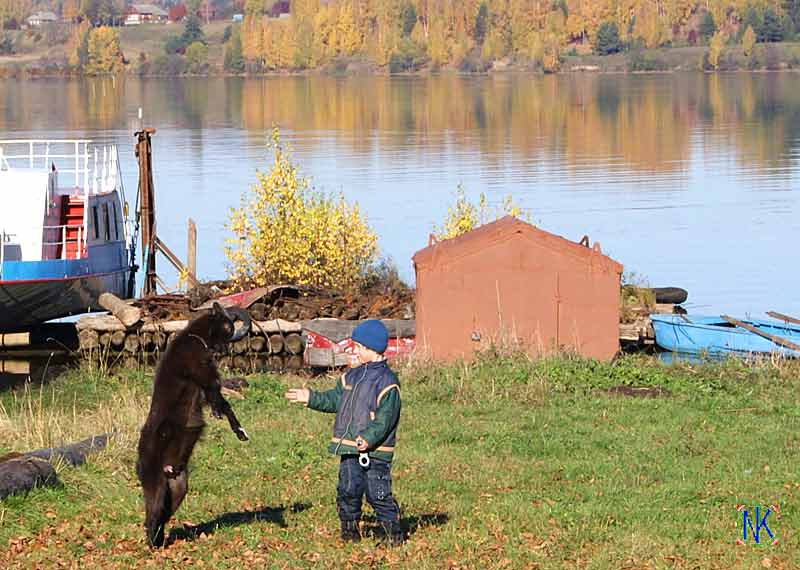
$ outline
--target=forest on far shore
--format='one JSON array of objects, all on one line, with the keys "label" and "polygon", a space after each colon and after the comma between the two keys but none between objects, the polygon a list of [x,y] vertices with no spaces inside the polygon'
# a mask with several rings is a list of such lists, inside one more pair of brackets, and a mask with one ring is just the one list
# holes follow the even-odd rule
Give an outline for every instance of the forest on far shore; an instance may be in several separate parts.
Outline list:
[{"label": "forest on far shore", "polygon": [[[161,4],[177,24],[140,26],[159,39],[157,49],[142,36],[125,43],[126,27],[117,27],[131,8],[118,0],[65,0],[42,2],[31,0],[0,0],[0,22],[5,30],[16,30],[34,10],[49,9],[60,15],[61,22],[50,25],[70,28],[61,38],[67,68],[84,73],[118,72],[129,64],[140,71],[167,70],[169,74],[210,72],[215,69],[231,73],[258,73],[274,71],[299,71],[359,62],[395,73],[452,67],[464,72],[481,72],[513,65],[551,73],[562,69],[566,58],[593,55],[601,56],[672,47],[708,46],[700,63],[691,64],[707,69],[720,67],[724,50],[734,45],[749,60],[743,64],[753,66],[755,45],[794,41],[800,30],[800,0],[291,0],[200,1]],[[0,56],[21,53],[32,34],[47,38],[48,31],[27,29],[24,33],[0,32]],[[208,24],[228,22],[218,41],[219,50],[203,30]],[[90,39],[95,35],[95,56],[90,55]],[[110,24],[112,31],[94,32]],[[241,14],[233,24],[233,14]]]}]

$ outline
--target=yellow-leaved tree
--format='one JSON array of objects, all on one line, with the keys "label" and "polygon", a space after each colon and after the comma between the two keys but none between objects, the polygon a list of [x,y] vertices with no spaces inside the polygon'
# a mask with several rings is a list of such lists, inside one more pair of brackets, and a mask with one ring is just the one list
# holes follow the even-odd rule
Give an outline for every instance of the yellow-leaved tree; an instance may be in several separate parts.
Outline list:
[{"label": "yellow-leaved tree", "polygon": [[742,47],[744,55],[749,58],[753,55],[756,42],[756,36],[752,27],[753,26],[748,26],[745,32],[742,37]]},{"label": "yellow-leaved tree", "polygon": [[231,209],[226,227],[234,234],[224,242],[229,276],[239,285],[289,284],[352,289],[363,285],[378,257],[377,238],[362,215],[357,204],[349,205],[342,195],[334,196],[311,188],[308,180],[300,174],[290,155],[281,144],[279,129],[272,131],[271,140],[274,162],[267,173],[257,172],[258,180],[242,198],[241,207]]},{"label": "yellow-leaved tree", "polygon": [[712,38],[709,45],[708,58],[709,63],[714,69],[718,68],[720,59],[725,45],[725,38],[722,31],[718,31]]},{"label": "yellow-leaved tree", "polygon": [[[485,195],[481,192],[477,205],[470,202],[465,195],[463,186],[459,184],[456,194],[456,203],[449,208],[442,227],[434,226],[433,235],[438,241],[458,237],[482,225],[505,216],[519,217],[522,212],[521,208],[513,202],[513,198],[509,195],[504,198],[500,206],[489,206]],[[525,217],[529,217],[526,212]]]},{"label": "yellow-leaved tree", "polygon": [[124,64],[123,56],[120,45],[119,33],[111,27],[103,26],[91,29],[88,39],[88,57],[85,68],[86,73],[90,75],[117,73],[123,70]]}]

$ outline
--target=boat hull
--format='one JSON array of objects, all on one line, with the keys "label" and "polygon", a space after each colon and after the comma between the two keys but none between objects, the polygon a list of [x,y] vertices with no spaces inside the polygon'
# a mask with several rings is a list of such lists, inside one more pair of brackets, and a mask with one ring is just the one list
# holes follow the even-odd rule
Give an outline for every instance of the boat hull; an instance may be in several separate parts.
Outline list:
[{"label": "boat hull", "polygon": [[[777,354],[789,357],[800,357],[800,352],[780,346],[768,339],[741,328],[732,326],[718,317],[709,317],[685,315],[689,322],[678,315],[650,315],[657,345],[664,350],[689,354],[715,356],[738,355]],[[749,324],[768,334],[779,337],[800,345],[800,326],[787,325],[777,322],[749,319],[741,321]]]},{"label": "boat hull", "polygon": [[56,279],[23,280],[15,281],[0,281],[0,331],[20,330],[53,319],[95,311],[103,310],[98,303],[99,296],[106,291],[121,297],[127,297],[130,271],[127,267],[119,270],[100,274],[92,274]]}]

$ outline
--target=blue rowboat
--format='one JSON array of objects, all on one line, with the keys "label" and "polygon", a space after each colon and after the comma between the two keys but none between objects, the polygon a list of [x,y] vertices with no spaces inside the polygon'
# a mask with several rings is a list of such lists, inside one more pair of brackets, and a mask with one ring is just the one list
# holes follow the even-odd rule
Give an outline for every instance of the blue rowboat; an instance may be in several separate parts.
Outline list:
[{"label": "blue rowboat", "polygon": [[0,331],[23,329],[53,319],[102,309],[97,299],[105,291],[124,298],[132,296],[135,270],[132,257],[132,239],[127,227],[117,151],[115,147],[92,148],[87,140],[55,141],[14,140],[0,142]]},{"label": "blue rowboat", "polygon": [[[654,331],[656,345],[665,350],[689,354],[714,356],[737,355],[778,354],[789,357],[800,357],[800,352],[780,345],[774,341],[732,324],[721,317],[710,316],[653,314],[650,317]],[[755,328],[762,333],[800,345],[800,325],[785,324],[781,322],[741,318],[740,322]]]}]

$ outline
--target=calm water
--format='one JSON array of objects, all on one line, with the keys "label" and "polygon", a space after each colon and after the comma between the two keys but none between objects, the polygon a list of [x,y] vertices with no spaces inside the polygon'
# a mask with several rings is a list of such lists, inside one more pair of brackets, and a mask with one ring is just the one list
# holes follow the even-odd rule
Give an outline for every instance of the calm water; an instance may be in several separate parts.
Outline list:
[{"label": "calm water", "polygon": [[689,311],[759,315],[770,309],[800,316],[800,75],[772,74],[459,78],[324,78],[0,81],[0,138],[42,137],[85,138],[120,144],[126,186],[131,199],[136,187],[132,129],[139,106],[143,109],[146,124],[155,127],[154,160],[159,234],[181,256],[185,251],[187,217],[198,222],[198,270],[202,278],[224,277],[223,226],[228,210],[255,179],[256,168],[268,168],[264,139],[272,125],[280,126],[302,169],[320,187],[358,201],[380,236],[381,251],[395,259],[404,277],[413,280],[412,253],[425,245],[433,224],[441,221],[459,183],[472,198],[484,191],[493,203],[510,193],[541,227],[577,241],[584,234],[601,243],[604,251],[656,286],[680,286],[690,290]]}]

